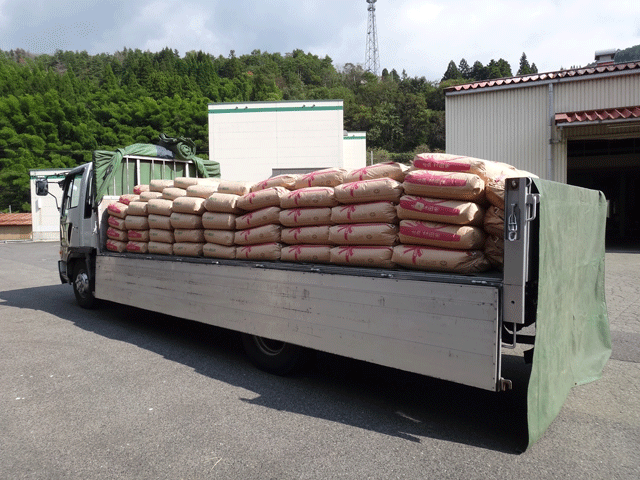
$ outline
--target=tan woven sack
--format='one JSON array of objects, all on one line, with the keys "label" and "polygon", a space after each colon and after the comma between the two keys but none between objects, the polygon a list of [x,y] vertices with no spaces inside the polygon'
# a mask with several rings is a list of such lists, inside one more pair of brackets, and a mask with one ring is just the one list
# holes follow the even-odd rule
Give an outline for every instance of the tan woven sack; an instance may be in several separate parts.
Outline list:
[{"label": "tan woven sack", "polygon": [[331,247],[327,245],[300,245],[283,246],[281,250],[281,261],[292,262],[323,263],[329,263],[331,259]]},{"label": "tan woven sack", "polygon": [[311,226],[287,228],[283,228],[281,234],[281,242],[288,244],[303,244],[326,245],[331,244],[329,237],[329,225],[321,225],[319,226]]},{"label": "tan woven sack", "polygon": [[330,207],[322,207],[320,208],[305,208],[285,209],[280,212],[279,217],[279,222],[283,225],[289,227],[327,225],[332,223],[331,217],[332,211]]}]

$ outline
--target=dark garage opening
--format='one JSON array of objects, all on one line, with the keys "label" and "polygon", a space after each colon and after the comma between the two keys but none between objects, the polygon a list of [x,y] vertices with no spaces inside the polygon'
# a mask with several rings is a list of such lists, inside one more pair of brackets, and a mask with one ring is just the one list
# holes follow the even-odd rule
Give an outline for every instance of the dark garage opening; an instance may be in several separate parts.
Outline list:
[{"label": "dark garage opening", "polygon": [[567,184],[603,191],[608,201],[608,213],[606,233],[606,246],[640,248],[640,138],[627,138],[625,139],[602,139],[569,141],[567,148]]}]

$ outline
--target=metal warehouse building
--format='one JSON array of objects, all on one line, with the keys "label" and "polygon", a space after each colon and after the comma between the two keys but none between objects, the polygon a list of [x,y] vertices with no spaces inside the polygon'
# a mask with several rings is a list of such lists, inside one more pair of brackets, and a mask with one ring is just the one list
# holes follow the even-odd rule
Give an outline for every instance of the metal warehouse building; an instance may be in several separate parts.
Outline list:
[{"label": "metal warehouse building", "polygon": [[452,153],[505,162],[544,178],[603,191],[609,202],[609,217],[607,227],[607,241],[640,244],[640,110],[640,62],[613,65],[613,51],[595,53],[597,64],[593,67],[477,82],[451,87],[446,90],[446,151]]}]

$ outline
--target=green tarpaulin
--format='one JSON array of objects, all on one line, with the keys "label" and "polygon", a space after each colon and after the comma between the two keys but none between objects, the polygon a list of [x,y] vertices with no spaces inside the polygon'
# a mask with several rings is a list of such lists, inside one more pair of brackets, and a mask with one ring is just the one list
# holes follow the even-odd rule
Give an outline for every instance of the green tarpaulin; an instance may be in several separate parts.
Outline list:
[{"label": "green tarpaulin", "polygon": [[533,180],[540,194],[539,287],[534,355],[527,397],[527,412],[529,436],[529,446],[539,439],[559,412],[572,387],[599,379],[612,351],[604,288],[606,200],[601,192],[538,179]]},{"label": "green tarpaulin", "polygon": [[[127,172],[123,172],[122,163],[124,157],[128,155],[135,155],[153,157],[163,159],[175,159],[192,161],[200,177],[220,177],[219,163],[214,161],[202,159],[195,155],[195,145],[192,140],[184,137],[174,138],[161,134],[158,141],[158,145],[146,144],[135,144],[113,151],[93,151],[94,172],[96,189],[96,200],[98,204],[102,198],[109,190],[118,176],[123,177],[118,179],[117,184],[121,185],[135,181],[133,173],[124,179]],[[144,180],[148,182],[155,172],[149,172]],[[179,175],[186,175],[186,172],[174,172]],[[142,183],[143,179],[136,179]],[[160,172],[163,176],[166,172]],[[122,193],[127,192],[124,188]],[[165,178],[161,176],[157,178]]]}]

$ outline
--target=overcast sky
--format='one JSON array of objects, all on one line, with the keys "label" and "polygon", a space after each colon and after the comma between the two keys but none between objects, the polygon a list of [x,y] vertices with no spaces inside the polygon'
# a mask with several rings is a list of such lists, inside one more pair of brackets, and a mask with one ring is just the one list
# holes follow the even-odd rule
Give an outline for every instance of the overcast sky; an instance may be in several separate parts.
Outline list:
[{"label": "overcast sky", "polygon": [[[111,54],[125,47],[155,52],[167,47],[177,50],[181,56],[192,49],[226,57],[232,49],[239,55],[250,53],[255,49],[284,54],[298,48],[322,57],[328,55],[338,68],[346,63],[364,64],[368,14],[366,0],[11,0],[0,0],[0,50],[22,48],[33,53],[54,53],[56,49]],[[450,0],[378,0],[375,4],[380,66],[435,81],[440,80],[451,59],[457,64],[464,57],[471,66],[477,59],[485,65],[492,59],[505,58],[516,74],[522,52],[543,72],[585,65],[593,61],[595,50],[623,49],[640,43],[640,0]]]}]

